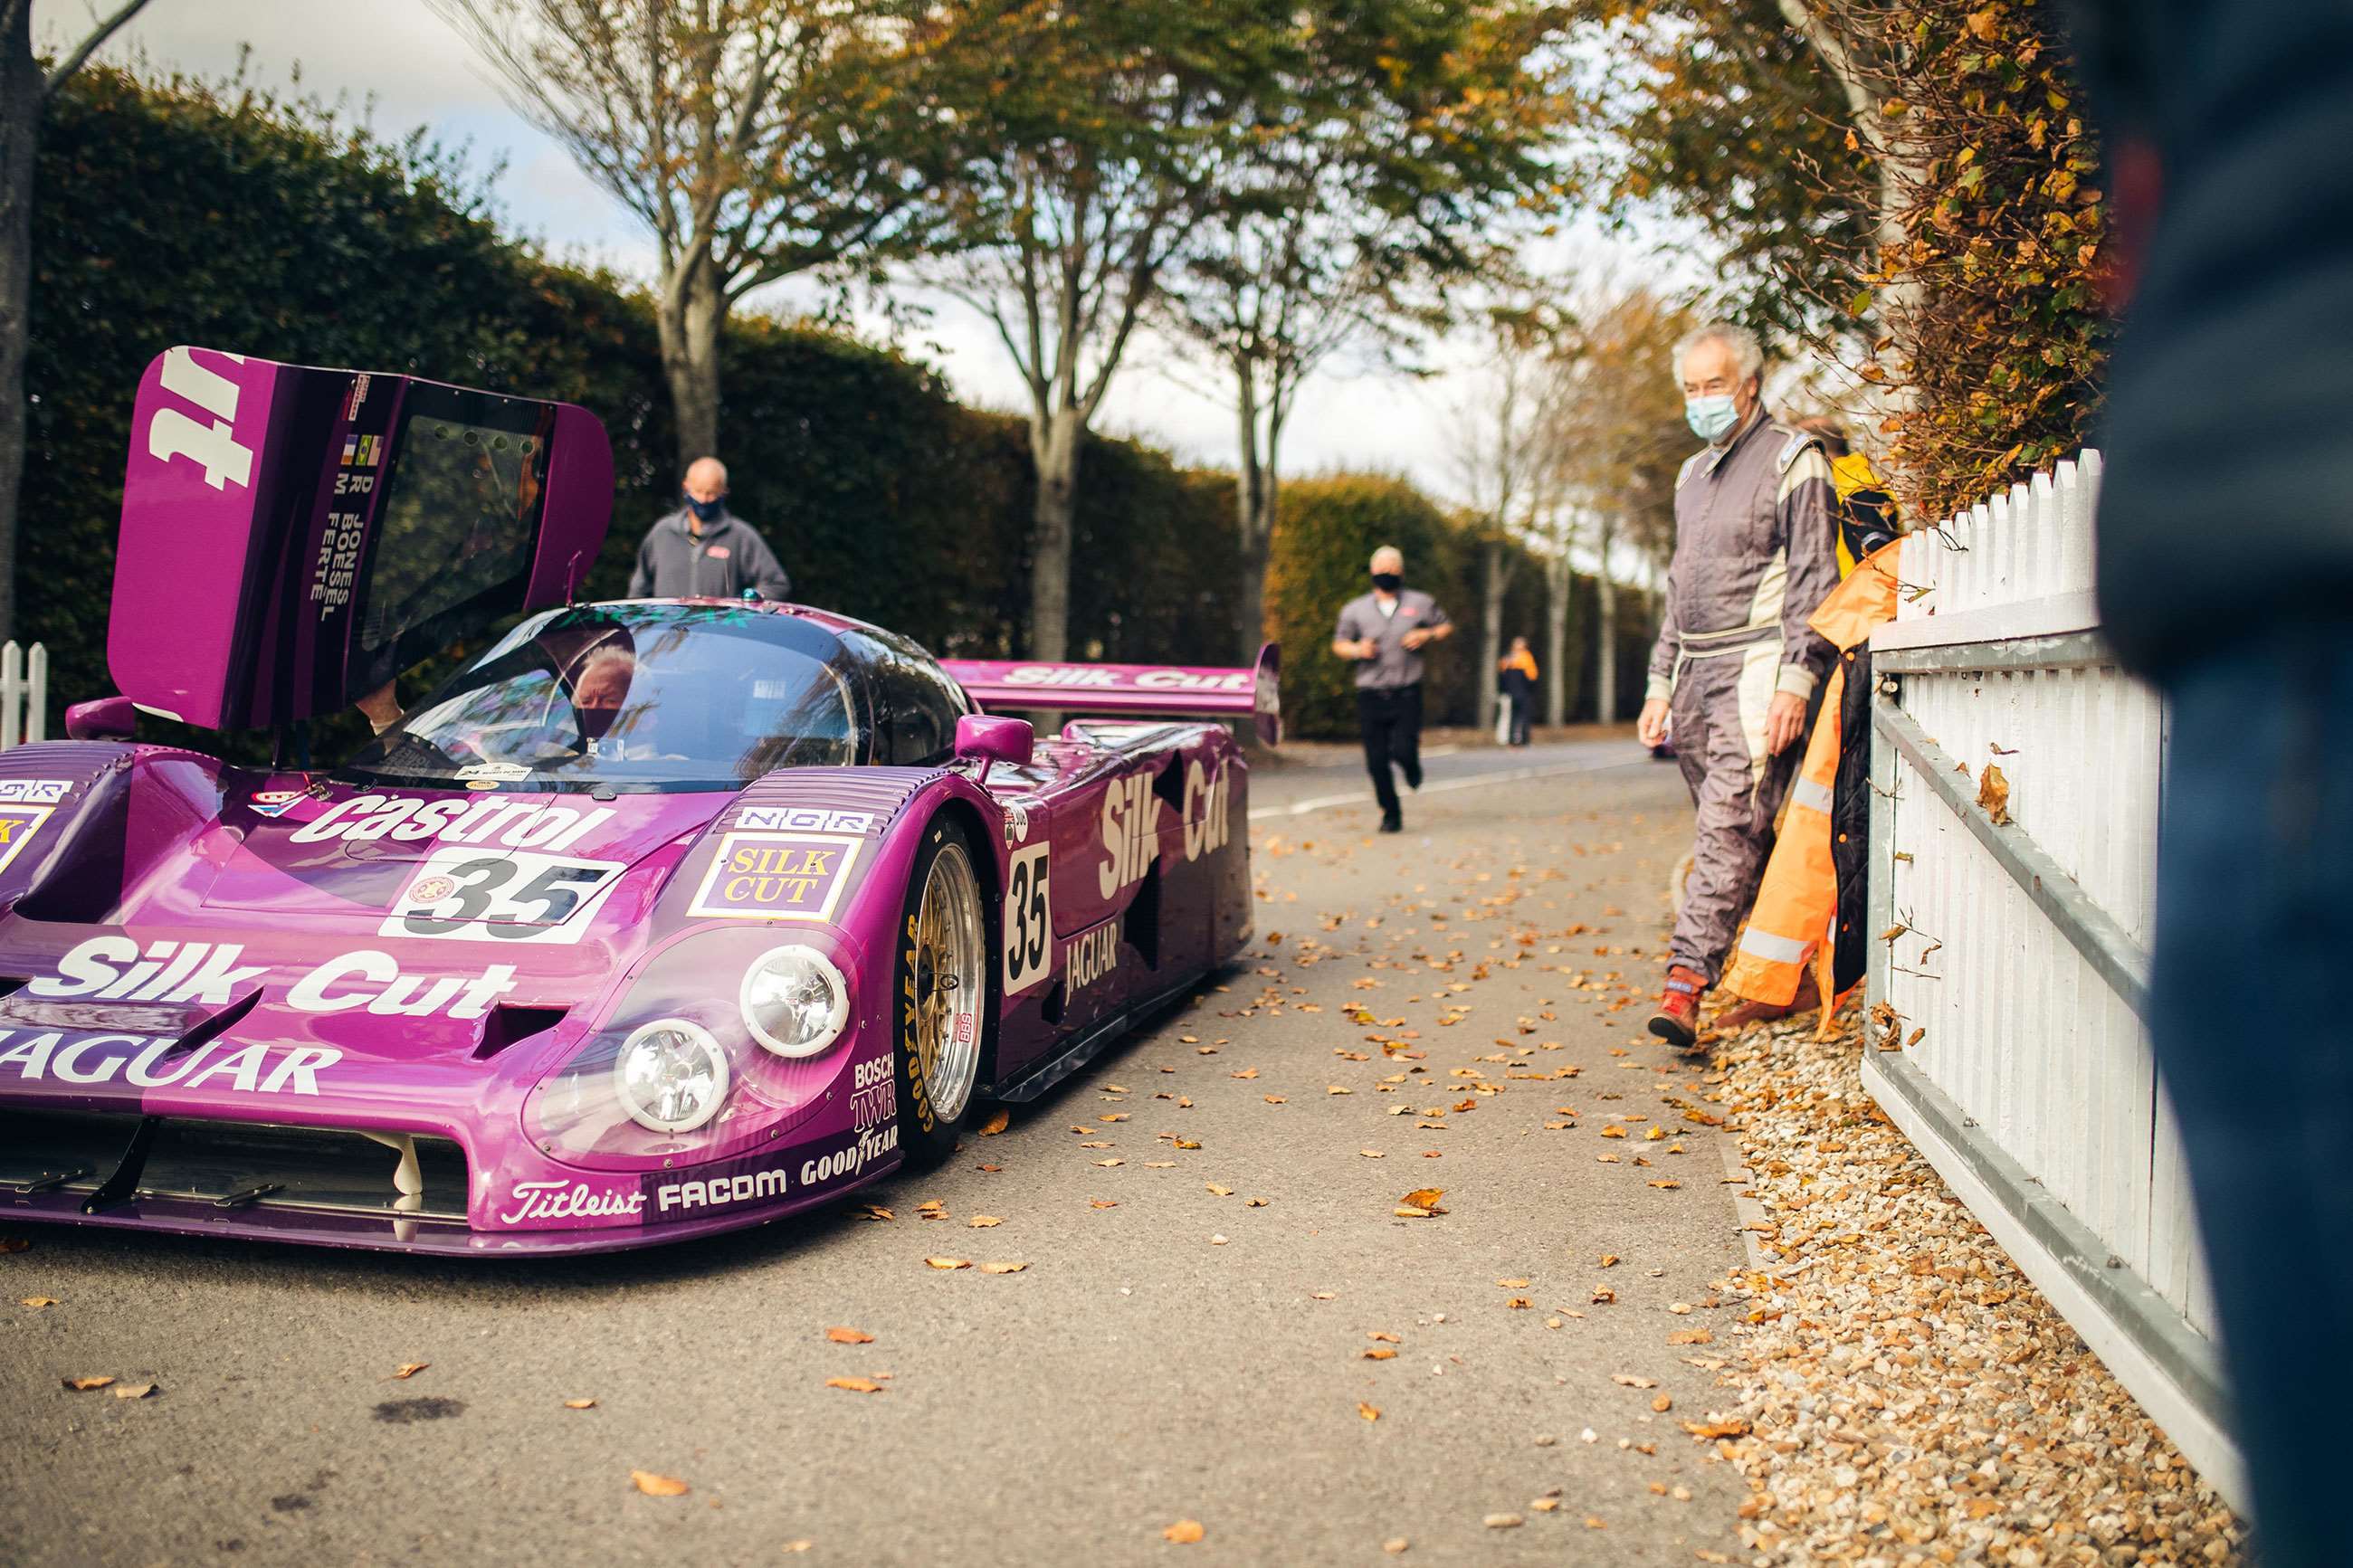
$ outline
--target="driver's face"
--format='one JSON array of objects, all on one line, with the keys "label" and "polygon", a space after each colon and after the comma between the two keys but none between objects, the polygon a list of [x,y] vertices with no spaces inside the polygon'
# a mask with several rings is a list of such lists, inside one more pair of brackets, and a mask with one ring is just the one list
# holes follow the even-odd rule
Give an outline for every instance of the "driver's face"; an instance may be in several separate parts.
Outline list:
[{"label": "driver's face", "polygon": [[612,660],[598,663],[584,674],[575,689],[575,702],[579,709],[615,712],[624,704],[634,667],[623,661]]}]

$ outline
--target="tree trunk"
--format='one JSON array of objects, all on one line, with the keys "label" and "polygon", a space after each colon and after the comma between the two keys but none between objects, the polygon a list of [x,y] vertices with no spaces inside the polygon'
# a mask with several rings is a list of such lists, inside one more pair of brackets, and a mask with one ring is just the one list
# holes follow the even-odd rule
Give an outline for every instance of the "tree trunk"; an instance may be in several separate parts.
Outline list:
[{"label": "tree trunk", "polygon": [[24,375],[28,335],[29,291],[32,268],[30,219],[44,81],[31,51],[29,3],[0,8],[0,641],[15,637],[17,503],[26,446]]},{"label": "tree trunk", "polygon": [[1083,429],[1078,412],[1066,406],[1031,420],[1031,446],[1037,481],[1033,514],[1029,658],[1058,662],[1069,657],[1069,621],[1071,555],[1078,463]]},{"label": "tree trunk", "polygon": [[1247,666],[1253,662],[1265,635],[1265,574],[1270,557],[1273,516],[1273,476],[1260,454],[1254,366],[1244,361],[1234,366],[1239,388],[1236,407],[1240,442],[1236,489],[1239,566],[1238,593],[1233,607],[1237,663]]},{"label": "tree trunk", "polygon": [[1613,531],[1606,521],[1599,527],[1598,536],[1599,546],[1596,674],[1596,722],[1606,724],[1617,721],[1617,615],[1616,590],[1609,567]]},{"label": "tree trunk", "polygon": [[1512,572],[1505,560],[1505,542],[1500,537],[1490,538],[1482,546],[1483,563],[1482,605],[1481,628],[1481,672],[1477,721],[1482,732],[1493,730],[1498,710],[1503,616]]},{"label": "tree trunk", "polygon": [[1546,656],[1541,667],[1547,724],[1556,728],[1566,724],[1572,693],[1567,637],[1576,575],[1566,547],[1557,555],[1546,558]]},{"label": "tree trunk", "polygon": [[657,312],[662,365],[672,404],[679,457],[679,478],[699,458],[717,456],[720,400],[720,339],[728,307],[722,281],[706,255],[677,262],[682,275],[661,291]]}]

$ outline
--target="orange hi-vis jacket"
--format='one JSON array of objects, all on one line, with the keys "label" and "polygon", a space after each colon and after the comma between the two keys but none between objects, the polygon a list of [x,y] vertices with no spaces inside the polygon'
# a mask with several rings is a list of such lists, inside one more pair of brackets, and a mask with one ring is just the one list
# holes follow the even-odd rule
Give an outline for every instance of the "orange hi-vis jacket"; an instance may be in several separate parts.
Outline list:
[{"label": "orange hi-vis jacket", "polygon": [[[1841,758],[1842,698],[1856,648],[1866,643],[1873,628],[1895,617],[1897,599],[1895,543],[1874,550],[1823,600],[1808,624],[1839,650],[1797,782],[1792,786],[1784,820],[1747,922],[1720,984],[1744,1000],[1783,1006],[1792,1003],[1807,963],[1825,944],[1838,904],[1832,821],[1833,790]],[[1820,989],[1827,1001],[1833,989],[1825,975]]]}]

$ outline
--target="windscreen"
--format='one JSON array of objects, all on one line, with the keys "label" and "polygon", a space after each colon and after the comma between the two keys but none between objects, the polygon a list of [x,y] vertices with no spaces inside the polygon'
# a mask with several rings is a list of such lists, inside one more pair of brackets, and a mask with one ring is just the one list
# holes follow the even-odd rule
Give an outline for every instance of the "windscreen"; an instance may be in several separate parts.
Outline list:
[{"label": "windscreen", "polygon": [[778,767],[849,765],[859,760],[861,709],[849,656],[830,634],[788,616],[726,605],[622,605],[565,609],[529,619],[355,755],[339,776],[355,782],[448,788],[468,786],[660,789],[736,788]]}]

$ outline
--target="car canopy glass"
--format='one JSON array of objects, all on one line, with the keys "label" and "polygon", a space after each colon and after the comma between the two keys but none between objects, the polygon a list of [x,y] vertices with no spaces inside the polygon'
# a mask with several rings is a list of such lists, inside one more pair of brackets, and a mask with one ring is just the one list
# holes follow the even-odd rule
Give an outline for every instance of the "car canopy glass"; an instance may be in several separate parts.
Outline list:
[{"label": "car canopy glass", "polygon": [[736,788],[778,767],[849,765],[862,760],[867,704],[863,665],[832,632],[788,613],[723,605],[628,603],[571,607],[530,617],[354,755],[339,778],[423,787],[505,787],[666,789]]}]

